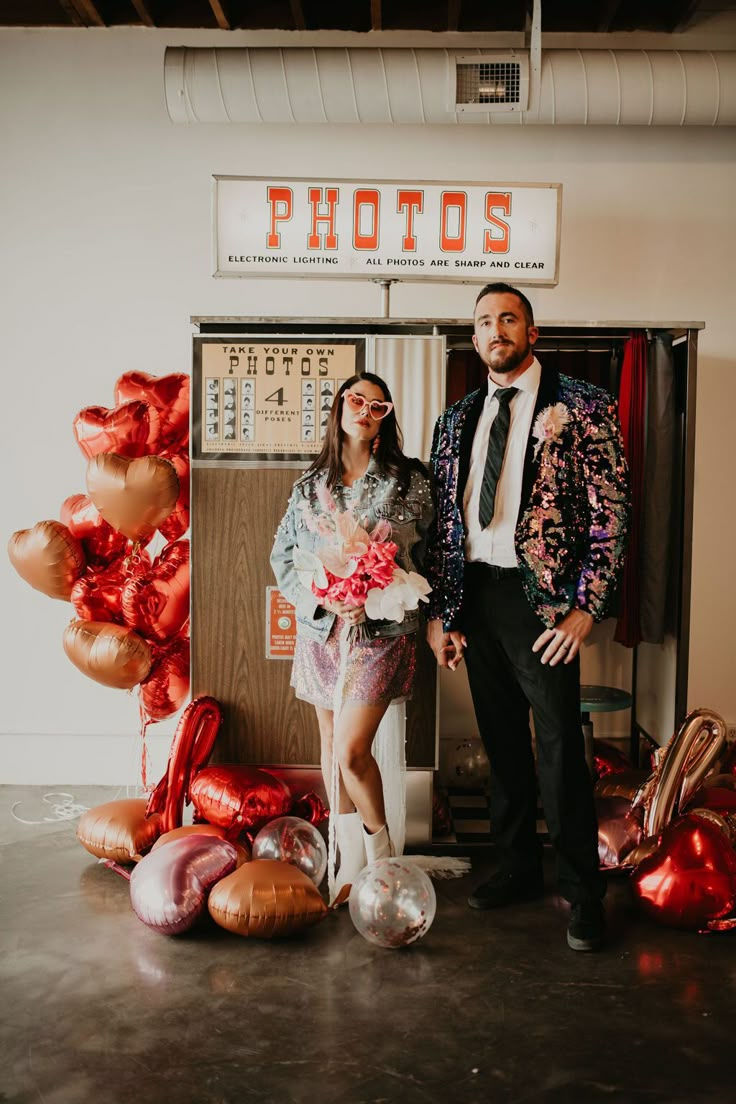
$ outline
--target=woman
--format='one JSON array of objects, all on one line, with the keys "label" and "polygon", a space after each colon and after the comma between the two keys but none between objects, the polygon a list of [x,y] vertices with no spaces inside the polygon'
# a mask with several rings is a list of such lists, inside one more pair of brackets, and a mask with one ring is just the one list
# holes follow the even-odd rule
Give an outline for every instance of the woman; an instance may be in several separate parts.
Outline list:
[{"label": "woman", "polygon": [[[410,698],[415,673],[417,610],[407,610],[402,622],[365,619],[364,609],[333,600],[320,600],[300,582],[294,562],[294,547],[311,553],[330,540],[326,533],[331,507],[352,511],[369,534],[380,521],[390,525],[390,540],[397,545],[395,560],[406,572],[418,569],[424,537],[433,515],[429,478],[424,465],[402,453],[402,439],[388,387],[377,375],[362,372],[343,382],[331,407],[322,450],[310,468],[296,482],[277,534],[270,560],[281,591],[297,608],[297,636],[292,678],[297,697],[315,705],[321,740],[321,768],[331,807],[340,865],[334,896],[342,899],[365,863],[391,854],[382,776],[372,750],[377,731],[390,703]],[[341,634],[360,623],[361,637],[350,644],[341,669]],[[335,694],[338,683],[338,714],[335,718]],[[384,779],[396,785],[404,779]]]}]

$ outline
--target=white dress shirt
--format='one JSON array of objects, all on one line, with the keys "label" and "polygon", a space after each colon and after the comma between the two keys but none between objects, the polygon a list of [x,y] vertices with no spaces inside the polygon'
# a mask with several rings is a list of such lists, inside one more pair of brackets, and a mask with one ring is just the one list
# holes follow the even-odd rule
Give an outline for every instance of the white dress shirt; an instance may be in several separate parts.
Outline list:
[{"label": "white dress shirt", "polygon": [[510,403],[510,423],[503,464],[496,489],[494,517],[486,528],[481,530],[479,515],[480,490],[485,466],[490,430],[499,407],[496,392],[500,388],[489,377],[488,392],[473,440],[468,479],[464,492],[463,505],[466,531],[465,556],[466,561],[480,561],[503,567],[517,567],[517,559],[514,544],[514,534],[520,507],[524,461],[541,374],[541,366],[535,357],[531,365],[513,384],[517,390]]}]

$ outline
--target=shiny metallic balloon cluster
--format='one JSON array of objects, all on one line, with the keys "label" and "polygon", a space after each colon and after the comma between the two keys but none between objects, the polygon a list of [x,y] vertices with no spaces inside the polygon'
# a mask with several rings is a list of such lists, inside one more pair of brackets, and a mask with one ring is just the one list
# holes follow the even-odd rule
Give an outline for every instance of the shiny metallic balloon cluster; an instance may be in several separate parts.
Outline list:
[{"label": "shiny metallic balloon cluster", "polygon": [[647,777],[604,754],[595,760],[600,778],[595,788],[599,822],[599,853],[603,867],[631,870],[633,890],[644,913],[669,926],[703,930],[729,930],[736,926],[736,775],[732,750],[727,746],[725,721],[719,714],[707,709],[692,710],[666,747],[657,752],[655,770]]},{"label": "shiny metallic balloon cluster", "polygon": [[[116,380],[114,407],[90,406],[77,413],[73,425],[76,441],[87,462],[87,493],[69,495],[60,508],[60,520],[45,520],[11,535],[7,554],[19,575],[36,589],[54,598],[72,602],[77,616],[64,631],[63,648],[71,662],[87,676],[108,687],[130,689],[139,686],[142,712],[148,720],[158,721],[180,710],[189,692],[189,541],[183,538],[189,527],[189,377],[182,373],[159,377],[132,370]],[[166,543],[159,555],[152,558],[145,546],[159,533]]]}]

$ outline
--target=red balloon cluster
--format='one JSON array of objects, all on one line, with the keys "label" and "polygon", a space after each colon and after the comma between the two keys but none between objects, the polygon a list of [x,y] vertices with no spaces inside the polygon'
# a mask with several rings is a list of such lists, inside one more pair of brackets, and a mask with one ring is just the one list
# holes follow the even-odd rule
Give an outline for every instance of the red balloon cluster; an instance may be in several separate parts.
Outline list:
[{"label": "red balloon cluster", "polygon": [[[87,462],[87,493],[70,495],[61,506],[61,521],[44,521],[12,535],[7,552],[15,568],[31,586],[54,598],[71,601],[77,616],[64,632],[64,651],[84,674],[105,685],[129,689],[139,684],[142,710],[147,720],[159,721],[180,709],[189,693],[189,541],[183,538],[189,527],[189,376],[179,373],[158,377],[131,370],[116,380],[114,408],[91,406],[80,411],[73,421],[74,436]],[[167,543],[153,558],[145,548],[158,531]]]}]

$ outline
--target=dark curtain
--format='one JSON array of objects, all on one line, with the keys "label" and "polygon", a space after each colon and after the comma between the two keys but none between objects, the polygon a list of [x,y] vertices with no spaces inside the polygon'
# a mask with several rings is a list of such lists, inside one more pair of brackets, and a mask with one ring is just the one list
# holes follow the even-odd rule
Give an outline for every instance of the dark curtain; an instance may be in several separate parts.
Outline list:
[{"label": "dark curtain", "polygon": [[619,412],[626,456],[629,467],[631,491],[631,521],[622,583],[620,593],[620,609],[614,639],[625,646],[634,647],[641,641],[640,618],[640,561],[643,491],[645,456],[647,359],[647,347],[644,333],[632,333],[625,345],[619,395]]},{"label": "dark curtain", "polygon": [[678,427],[672,335],[659,332],[650,343],[647,371],[646,457],[643,492],[640,559],[640,627],[642,640],[651,643],[661,643],[667,631],[673,631],[676,604],[674,596],[675,549],[680,542],[678,506],[681,498],[678,480],[675,476],[678,450]]}]

